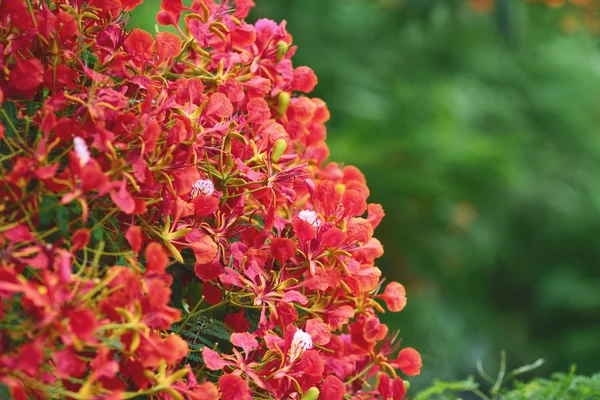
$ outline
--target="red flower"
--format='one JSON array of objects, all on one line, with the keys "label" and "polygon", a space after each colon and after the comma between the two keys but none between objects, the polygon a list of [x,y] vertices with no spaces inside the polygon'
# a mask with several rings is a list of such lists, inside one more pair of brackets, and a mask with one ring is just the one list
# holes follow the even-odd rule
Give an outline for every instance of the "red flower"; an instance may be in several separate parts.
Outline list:
[{"label": "red flower", "polygon": [[287,260],[294,256],[297,248],[295,243],[292,240],[284,238],[273,238],[271,241],[270,248],[271,254],[274,258],[278,260],[281,265],[283,266]]},{"label": "red flower", "polygon": [[233,111],[233,107],[227,96],[221,93],[214,93],[209,99],[208,105],[205,110],[206,115],[211,116],[222,118],[230,117]]},{"label": "red flower", "polygon": [[234,14],[236,17],[241,18],[246,18],[251,8],[255,7],[255,3],[251,0],[235,0],[236,10]]},{"label": "red flower", "polygon": [[139,226],[131,225],[125,233],[125,237],[130,245],[132,250],[137,253],[141,250],[143,243],[143,237],[142,230]]},{"label": "red flower", "polygon": [[71,250],[74,252],[82,249],[86,247],[89,242],[91,235],[89,229],[82,228],[74,232],[72,241],[72,245]]},{"label": "red flower", "polygon": [[159,32],[156,37],[156,49],[158,56],[158,62],[161,63],[167,60],[177,56],[181,51],[182,44],[181,40],[179,36],[169,32]]},{"label": "red flower", "polygon": [[[243,20],[255,2],[202,0],[185,7],[180,0],[162,0],[158,22],[175,26],[175,32],[150,33],[126,29],[127,13],[142,0],[107,0],[71,1],[67,10],[61,0],[31,0],[30,8],[20,0],[3,0],[0,11],[0,36],[10,39],[0,44],[0,104],[22,123],[0,125],[0,140],[8,140],[0,174],[3,213],[20,222],[0,231],[0,317],[16,322],[15,329],[1,331],[0,379],[15,398],[53,396],[42,383],[52,383],[52,390],[84,396],[129,397],[141,392],[194,399],[250,399],[254,391],[275,399],[299,398],[309,390],[320,390],[323,398],[365,397],[402,398],[407,390],[394,371],[396,367],[409,376],[419,373],[422,359],[414,349],[403,349],[396,360],[387,359],[400,346],[377,317],[381,298],[391,311],[401,311],[407,302],[403,285],[392,281],[380,295],[381,273],[374,261],[384,253],[373,232],[384,216],[381,206],[367,203],[370,194],[363,174],[356,167],[327,163],[326,122],[330,116],[324,101],[301,95],[313,91],[318,79],[309,67],[293,67],[294,46],[285,24],[262,19],[252,25]],[[182,315],[186,320],[180,336],[169,332]],[[39,128],[38,141],[27,140],[31,126]],[[193,348],[205,344],[202,364]],[[375,374],[381,375],[376,390],[369,383]],[[184,33],[178,25],[183,11],[186,16]]]},{"label": "red flower", "polygon": [[224,321],[229,326],[236,332],[240,333],[247,332],[250,328],[250,324],[244,315],[244,310],[243,308],[237,313],[229,314],[225,316]]},{"label": "red flower", "polygon": [[38,374],[43,357],[43,349],[40,341],[34,341],[36,342],[27,343],[21,346],[19,353],[17,369],[32,377],[34,377]]},{"label": "red flower", "polygon": [[403,285],[397,282],[392,282],[387,285],[385,290],[383,294],[377,296],[384,300],[390,311],[394,312],[398,312],[403,310],[407,302],[405,289]]},{"label": "red flower", "polygon": [[328,375],[324,380],[321,386],[321,394],[323,399],[339,400],[343,400],[346,393],[346,389],[344,383],[334,375]]},{"label": "red flower", "polygon": [[405,348],[400,351],[397,359],[390,364],[395,367],[400,369],[403,373],[409,376],[414,376],[420,374],[420,370],[422,366],[422,362],[420,354],[413,348]]},{"label": "red flower", "polygon": [[147,264],[147,271],[151,272],[155,272],[159,274],[163,274],[165,272],[169,259],[162,246],[158,243],[152,241],[146,248],[145,252]]},{"label": "red flower", "polygon": [[297,90],[305,93],[309,93],[313,90],[317,83],[317,78],[312,69],[306,66],[302,66],[295,69],[293,75],[293,90]]},{"label": "red flower", "polygon": [[79,377],[84,374],[88,367],[85,361],[80,358],[72,347],[67,347],[62,350],[54,352],[54,359],[58,370],[62,378],[75,377]]},{"label": "red flower", "polygon": [[379,374],[379,384],[377,388],[378,393],[383,400],[393,399],[394,400],[402,400],[407,392],[406,388],[402,379],[400,378],[396,378],[392,380],[387,374]]},{"label": "red flower", "polygon": [[28,58],[24,60],[21,60],[17,58],[15,68],[11,71],[10,78],[10,82],[18,92],[16,94],[30,96],[40,87],[43,80],[43,67],[41,62],[35,58]]},{"label": "red flower", "polygon": [[222,400],[251,400],[252,398],[249,386],[247,382],[238,376],[230,374],[223,374],[219,379],[219,385],[222,396]]},{"label": "red flower", "polygon": [[90,341],[94,339],[94,333],[98,325],[96,317],[91,310],[79,310],[77,311],[73,311],[68,314],[71,331],[79,340]]}]

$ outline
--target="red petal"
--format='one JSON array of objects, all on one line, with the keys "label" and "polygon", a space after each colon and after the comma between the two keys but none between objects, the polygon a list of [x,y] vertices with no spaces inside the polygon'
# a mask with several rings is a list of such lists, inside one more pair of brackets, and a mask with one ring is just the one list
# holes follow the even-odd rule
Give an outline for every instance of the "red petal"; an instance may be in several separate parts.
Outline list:
[{"label": "red petal", "polygon": [[[243,21],[237,27],[230,31],[231,42],[233,47],[240,48],[244,48],[253,44],[256,40],[256,33],[253,25],[248,24]],[[257,98],[262,100],[262,98]]]},{"label": "red petal", "polygon": [[143,238],[142,229],[138,226],[132,225],[126,230],[125,237],[130,245],[132,250],[136,253],[140,251],[143,245]]},{"label": "red petal", "polygon": [[361,267],[358,272],[353,275],[360,283],[360,290],[364,292],[369,292],[377,287],[379,280],[381,276],[381,270],[376,267]]},{"label": "red petal", "polygon": [[234,331],[239,333],[246,332],[251,328],[249,321],[245,318],[244,314],[244,310],[243,308],[237,313],[225,315],[224,322],[234,330]]},{"label": "red petal", "polygon": [[397,378],[395,379],[394,379],[392,384],[393,400],[402,400],[406,394],[407,390],[403,380],[401,378]]},{"label": "red petal", "polygon": [[152,242],[147,246],[145,251],[147,266],[147,271],[157,272],[161,274],[165,272],[169,259],[167,255],[160,244],[155,242]]},{"label": "red petal", "polygon": [[285,262],[295,255],[297,248],[296,243],[290,239],[284,238],[273,238],[270,245],[271,256],[278,260],[282,267],[285,263]]},{"label": "red petal", "polygon": [[292,324],[298,320],[298,313],[294,306],[290,304],[281,302],[276,306],[277,316],[273,313],[270,314],[269,318],[272,324],[279,326],[283,328]]},{"label": "red petal", "polygon": [[209,282],[204,282],[202,285],[202,294],[207,302],[212,305],[217,304],[223,300],[223,294],[221,290],[218,286],[213,285]]},{"label": "red petal", "polygon": [[82,340],[88,340],[92,339],[95,331],[98,324],[95,314],[90,310],[79,310],[68,313],[70,323],[69,324],[73,333],[77,337]]},{"label": "red petal", "polygon": [[37,376],[41,362],[43,357],[43,353],[41,345],[39,341],[35,341],[35,342],[23,344],[20,348],[19,352],[18,363],[17,369],[32,377]]},{"label": "red petal", "polygon": [[168,32],[159,32],[156,37],[156,44],[158,57],[160,62],[164,61],[170,58],[178,56],[181,51],[182,46],[182,42],[180,37],[174,33]]},{"label": "red petal", "polygon": [[183,196],[190,193],[194,184],[200,179],[200,176],[198,168],[194,166],[195,167],[189,167],[183,170],[173,172],[174,182],[174,186],[175,190],[178,195]]},{"label": "red petal", "polygon": [[43,80],[43,67],[41,62],[35,58],[29,58],[25,60],[19,60],[17,57],[16,67],[10,72],[10,81],[18,90],[25,91],[30,91],[35,90],[39,87]]},{"label": "red petal", "polygon": [[188,246],[194,253],[197,263],[201,264],[205,264],[209,263],[214,260],[218,253],[218,245],[207,235],[199,234],[192,232],[186,236],[186,241],[188,242]]},{"label": "red petal", "polygon": [[371,342],[376,340],[379,335],[381,324],[377,316],[370,316],[365,322],[363,328],[363,336],[365,340]]},{"label": "red petal", "polygon": [[127,51],[135,55],[148,53],[154,41],[151,34],[143,30],[137,28],[132,30],[125,41],[124,46]]},{"label": "red petal", "polygon": [[218,262],[213,262],[205,264],[201,264],[197,263],[194,266],[194,271],[197,277],[203,280],[208,281],[212,281],[216,280],[223,271],[223,267],[220,262],[216,261]]},{"label": "red petal", "polygon": [[245,353],[247,354],[251,351],[259,346],[258,342],[253,335],[247,332],[242,333],[232,333],[231,335],[230,342],[234,345],[243,348]]},{"label": "red petal", "polygon": [[331,332],[329,328],[326,323],[316,317],[307,321],[305,331],[310,334],[313,342],[319,345],[325,345],[329,343],[331,336]]},{"label": "red petal", "polygon": [[303,372],[308,375],[312,376],[316,376],[321,377],[324,371],[324,361],[318,351],[314,350],[307,350],[302,354],[301,358],[300,367]]},{"label": "red petal", "polygon": [[342,202],[346,215],[351,217],[358,216],[362,215],[367,210],[367,206],[366,199],[359,191],[351,189],[347,189],[343,194],[342,198]]},{"label": "red petal", "polygon": [[226,366],[231,364],[227,361],[223,360],[219,354],[208,347],[205,346],[202,351],[202,355],[205,364],[208,369],[213,370],[221,370]]},{"label": "red petal", "polygon": [[144,143],[144,154],[148,154],[152,152],[156,147],[156,145],[162,131],[162,130],[159,124],[154,121],[147,126],[142,139]]},{"label": "red petal", "polygon": [[71,249],[73,252],[85,248],[89,242],[91,235],[89,230],[84,228],[76,230],[73,235]]},{"label": "red petal", "polygon": [[308,93],[312,91],[318,82],[317,78],[315,74],[311,68],[304,66],[302,66],[295,69],[293,73],[293,90],[302,91],[300,92]]},{"label": "red petal", "polygon": [[235,0],[236,8],[234,15],[238,18],[242,19],[247,17],[250,10],[252,8],[256,5],[255,4],[252,0]]},{"label": "red petal", "polygon": [[374,230],[377,226],[378,226],[385,215],[385,214],[381,205],[379,204],[369,204],[368,207],[368,214],[367,219],[371,224]]},{"label": "red petal", "polygon": [[205,111],[208,116],[213,115],[222,118],[226,118],[232,115],[233,107],[231,103],[225,94],[221,93],[214,93],[209,99],[208,103],[206,107]]},{"label": "red petal", "polygon": [[383,299],[387,306],[390,311],[394,312],[398,312],[403,310],[407,303],[406,291],[403,285],[397,282],[390,282],[385,289],[383,294],[378,297]]},{"label": "red petal", "polygon": [[220,396],[216,385],[208,381],[204,383],[193,389],[193,394],[198,397],[194,397],[190,396],[190,399],[203,400],[218,400]]},{"label": "red petal", "polygon": [[219,199],[213,196],[197,195],[192,201],[194,208],[194,214],[196,218],[208,216],[214,214],[219,208]]},{"label": "red petal", "polygon": [[55,351],[53,356],[55,361],[57,371],[66,378],[69,377],[79,377],[84,374],[87,369],[87,363],[81,359],[77,357],[77,353],[75,351],[72,347],[67,347],[59,351]]},{"label": "red petal", "polygon": [[93,373],[93,379],[103,378],[101,377],[111,378],[115,376],[119,370],[119,367],[113,356],[109,354],[109,350],[105,346],[101,346],[94,360],[91,365]]},{"label": "red petal", "polygon": [[132,214],[135,210],[135,201],[131,194],[128,192],[125,178],[121,183],[120,189],[111,192],[110,196],[114,203],[124,212],[128,214]]},{"label": "red petal", "polygon": [[420,370],[422,366],[422,360],[420,355],[415,349],[411,348],[405,348],[400,351],[397,359],[391,363],[395,368],[399,368],[403,373],[409,376],[414,376],[420,374]]},{"label": "red petal", "polygon": [[219,378],[219,384],[222,395],[222,400],[252,400],[249,384],[244,379],[238,376],[229,374],[225,374]]},{"label": "red petal", "polygon": [[248,102],[247,106],[248,114],[248,121],[255,123],[259,125],[270,119],[271,113],[268,105],[266,101],[262,98],[254,98]]},{"label": "red petal", "polygon": [[295,232],[298,237],[299,241],[304,243],[308,242],[316,237],[316,231],[314,227],[309,223],[299,218],[295,218],[293,222],[293,227]]},{"label": "red petal", "polygon": [[292,290],[285,293],[283,298],[282,301],[287,303],[294,302],[298,303],[302,305],[306,305],[308,303],[308,299],[303,295],[299,292],[294,290]]},{"label": "red petal", "polygon": [[27,226],[23,224],[20,224],[16,226],[5,231],[3,234],[5,238],[12,242],[26,242],[33,241],[34,237],[31,232]]},{"label": "red petal", "polygon": [[71,275],[71,267],[72,265],[71,260],[72,254],[64,249],[59,249],[57,252],[57,256],[54,260],[54,264],[53,265],[55,272],[59,275],[61,282],[70,282],[72,278]]},{"label": "red petal", "polygon": [[328,317],[328,321],[330,326],[332,330],[336,330],[343,325],[347,324],[350,318],[354,317],[354,311],[352,307],[345,305],[336,309],[329,313]]},{"label": "red petal", "polygon": [[321,395],[323,399],[332,400],[343,400],[346,393],[346,389],[344,383],[340,379],[333,375],[330,375],[325,378],[323,383],[321,386]]},{"label": "red petal", "polygon": [[121,3],[124,11],[131,11],[139,5],[143,3],[144,0],[121,0]]}]

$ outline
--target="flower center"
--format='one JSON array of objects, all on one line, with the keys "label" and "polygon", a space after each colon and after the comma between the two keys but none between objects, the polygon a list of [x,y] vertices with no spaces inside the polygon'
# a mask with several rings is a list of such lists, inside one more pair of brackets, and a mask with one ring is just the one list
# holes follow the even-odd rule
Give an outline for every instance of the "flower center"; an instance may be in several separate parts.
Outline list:
[{"label": "flower center", "polygon": [[201,179],[194,183],[190,196],[192,199],[201,194],[207,196],[208,196],[212,195],[215,191],[214,184],[209,180],[203,180]]},{"label": "flower center", "polygon": [[318,228],[322,223],[318,216],[314,211],[308,210],[302,210],[298,215],[299,218],[311,224],[314,228]]},{"label": "flower center", "polygon": [[290,358],[290,364],[299,358],[303,353],[305,351],[312,348],[312,338],[310,334],[300,329],[298,329],[294,335],[293,340],[291,344],[289,352]]},{"label": "flower center", "polygon": [[74,146],[74,150],[76,154],[79,159],[80,163],[81,166],[85,165],[90,159],[91,157],[87,146],[85,142],[82,138],[76,136],[73,140]]}]

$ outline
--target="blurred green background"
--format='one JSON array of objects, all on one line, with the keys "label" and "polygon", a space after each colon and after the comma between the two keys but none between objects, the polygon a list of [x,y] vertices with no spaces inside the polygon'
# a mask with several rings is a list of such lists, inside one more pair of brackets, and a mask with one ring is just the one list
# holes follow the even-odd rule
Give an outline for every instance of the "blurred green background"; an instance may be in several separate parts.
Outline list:
[{"label": "blurred green background", "polygon": [[[388,278],[405,283],[410,301],[402,313],[384,315],[391,328],[400,328],[405,345],[420,349],[424,359],[423,375],[410,381],[420,389],[436,378],[455,379],[474,372],[476,361],[481,359],[489,373],[496,373],[499,350],[506,349],[511,368],[543,357],[548,361],[539,374],[566,369],[575,362],[579,373],[588,374],[600,370],[600,136],[600,53],[597,39],[583,31],[567,35],[559,28],[566,11],[517,1],[499,0],[492,14],[478,14],[463,0],[255,0],[258,4],[249,18],[285,19],[299,49],[293,63],[313,67],[320,81],[313,95],[325,99],[333,115],[328,127],[332,160],[358,166],[365,173],[372,193],[371,201],[383,204],[387,216],[377,232],[387,251],[379,264]],[[149,0],[136,10],[133,25],[153,31],[159,0]]]}]

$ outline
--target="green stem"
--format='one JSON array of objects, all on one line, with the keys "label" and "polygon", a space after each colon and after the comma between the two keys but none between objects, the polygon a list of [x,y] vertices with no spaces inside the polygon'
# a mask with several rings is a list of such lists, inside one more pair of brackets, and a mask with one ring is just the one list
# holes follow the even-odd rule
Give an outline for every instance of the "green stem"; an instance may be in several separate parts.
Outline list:
[{"label": "green stem", "polygon": [[204,299],[204,296],[201,296],[201,297],[192,310],[187,316],[180,327],[176,332],[178,335],[181,334],[184,328],[191,317],[197,310],[199,306],[203,303]]}]

